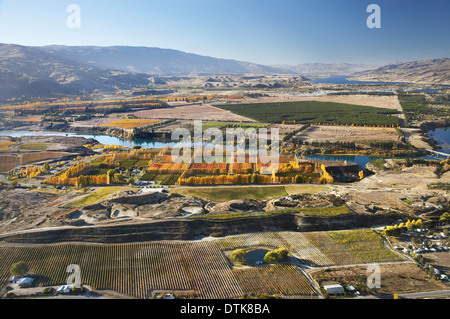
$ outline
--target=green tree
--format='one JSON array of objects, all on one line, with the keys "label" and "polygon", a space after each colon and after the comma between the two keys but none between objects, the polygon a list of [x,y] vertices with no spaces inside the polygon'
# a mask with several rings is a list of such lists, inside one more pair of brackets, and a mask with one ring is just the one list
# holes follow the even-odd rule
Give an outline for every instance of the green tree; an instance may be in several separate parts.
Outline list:
[{"label": "green tree", "polygon": [[278,261],[279,257],[276,251],[270,251],[268,252],[267,252],[264,258],[264,261],[267,263],[276,263]]},{"label": "green tree", "polygon": [[10,271],[11,275],[16,276],[22,276],[26,274],[29,270],[29,269],[25,262],[21,261],[12,265]]},{"label": "green tree", "polygon": [[48,162],[47,162],[45,163],[44,164],[42,170],[45,171],[49,171],[50,167]]},{"label": "green tree", "polygon": [[114,176],[114,170],[108,170],[107,173],[107,184],[111,184],[113,180]]},{"label": "green tree", "polygon": [[450,213],[448,212],[443,213],[440,217],[440,221],[448,223],[449,221],[450,223]]},{"label": "green tree", "polygon": [[230,258],[233,262],[243,262],[245,260],[246,254],[245,250],[241,249],[236,249],[231,253]]},{"label": "green tree", "polygon": [[418,219],[415,223],[415,228],[420,228],[418,229],[422,228],[423,222],[421,219]]},{"label": "green tree", "polygon": [[288,255],[288,251],[284,248],[280,247],[282,248],[280,248],[274,251],[277,253],[278,257],[280,260],[284,260],[287,259]]}]

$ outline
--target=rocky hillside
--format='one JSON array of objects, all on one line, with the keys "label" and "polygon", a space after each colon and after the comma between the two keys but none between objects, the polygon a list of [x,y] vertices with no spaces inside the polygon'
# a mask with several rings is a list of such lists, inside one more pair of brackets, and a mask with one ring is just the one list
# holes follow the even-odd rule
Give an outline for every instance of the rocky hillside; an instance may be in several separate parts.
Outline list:
[{"label": "rocky hillside", "polygon": [[400,64],[393,64],[384,66],[375,70],[356,73],[352,79],[354,80],[367,81],[403,82],[416,83],[441,84],[450,85],[450,58],[440,58],[442,59],[437,59],[417,61],[408,62]]},{"label": "rocky hillside", "polygon": [[343,75],[350,75],[355,73],[369,70],[373,70],[380,67],[376,65],[362,64],[338,63],[303,63],[305,64],[291,65],[280,65],[274,66],[281,68],[289,70],[293,73],[316,77],[329,77]]},{"label": "rocky hillside", "polygon": [[243,74],[276,74],[290,73],[285,70],[247,62],[214,58],[174,50],[143,47],[81,47],[59,46],[33,47],[10,44],[0,44],[0,102],[6,102],[11,98],[51,97],[61,95],[90,93],[98,90],[104,92],[142,87],[155,82],[154,76],[161,75],[192,75]]},{"label": "rocky hillside", "polygon": [[10,44],[0,44],[0,102],[5,101],[10,98],[38,96],[43,97],[49,97],[61,94],[78,94],[84,92],[91,92],[95,90],[110,91],[115,88],[124,89],[130,89],[136,86],[146,86],[149,82],[148,75],[102,68],[88,65],[57,55],[48,52],[37,47],[29,47]]}]

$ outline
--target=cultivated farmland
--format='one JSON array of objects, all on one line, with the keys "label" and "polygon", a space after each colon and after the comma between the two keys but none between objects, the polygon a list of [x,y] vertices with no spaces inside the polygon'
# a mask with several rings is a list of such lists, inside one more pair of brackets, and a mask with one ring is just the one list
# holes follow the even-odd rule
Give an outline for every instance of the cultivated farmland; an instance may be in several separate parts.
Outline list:
[{"label": "cultivated farmland", "polygon": [[239,285],[221,252],[216,245],[209,243],[189,243],[159,242],[157,243],[142,243],[119,245],[99,245],[65,244],[16,248],[10,247],[0,247],[0,277],[3,284],[8,279],[10,266],[19,261],[24,261],[35,275],[40,286],[48,286],[65,284],[68,276],[66,269],[69,264],[78,264],[81,269],[82,282],[99,290],[112,290],[138,298],[149,298],[153,290],[181,290],[194,291],[195,297],[200,298],[230,298],[242,296],[242,291]]},{"label": "cultivated farmland", "polygon": [[246,234],[205,241],[162,241],[122,244],[87,244],[65,243],[58,244],[17,246],[6,245],[0,246],[0,282],[5,283],[9,275],[10,266],[19,261],[24,261],[30,269],[30,274],[36,278],[38,286],[51,286],[65,284],[68,275],[66,269],[69,264],[80,265],[82,282],[98,290],[111,290],[138,298],[150,298],[155,291],[183,291],[195,298],[211,298],[216,299],[241,297],[243,294],[254,293],[293,297],[309,296],[316,291],[302,272],[294,264],[285,263],[242,268],[233,268],[224,253],[239,248],[263,248],[276,249],[282,247],[288,250],[297,262],[312,266],[323,266],[392,261],[403,261],[404,259],[383,246],[381,236],[368,229],[352,231],[299,233],[295,232],[277,232]]},{"label": "cultivated farmland", "polygon": [[299,102],[269,103],[251,104],[218,105],[216,106],[236,114],[250,118],[263,123],[273,123],[314,124],[361,125],[397,127],[399,123],[396,110],[339,103],[311,101],[301,101]]},{"label": "cultivated farmland", "polygon": [[390,261],[402,261],[404,258],[384,247],[382,237],[370,229],[360,229],[362,230],[342,231],[316,232],[290,232],[268,233],[249,234],[226,237],[218,240],[219,247],[224,250],[231,250],[239,248],[250,248],[261,247],[274,248],[283,247],[287,249],[302,263],[311,266],[327,266]]},{"label": "cultivated farmland", "polygon": [[173,107],[160,109],[152,109],[140,111],[137,111],[131,114],[141,118],[154,119],[171,119],[192,120],[215,121],[221,121],[225,119],[229,122],[231,121],[236,122],[253,122],[255,121],[246,117],[238,115],[231,112],[205,104],[206,105],[197,105],[184,103],[180,105],[174,105]]},{"label": "cultivated farmland", "polygon": [[292,265],[287,265],[282,264],[278,265],[271,265],[260,267],[241,269],[234,269],[233,272],[242,288],[244,292],[248,294],[257,291],[260,293],[271,295],[280,295],[292,297],[302,297],[312,295],[316,295],[316,292],[306,277],[299,269]]},{"label": "cultivated farmland", "polygon": [[158,120],[140,119],[120,119],[118,120],[114,120],[108,123],[100,125],[106,127],[113,127],[127,129],[133,129],[139,127],[150,125],[159,122]]}]

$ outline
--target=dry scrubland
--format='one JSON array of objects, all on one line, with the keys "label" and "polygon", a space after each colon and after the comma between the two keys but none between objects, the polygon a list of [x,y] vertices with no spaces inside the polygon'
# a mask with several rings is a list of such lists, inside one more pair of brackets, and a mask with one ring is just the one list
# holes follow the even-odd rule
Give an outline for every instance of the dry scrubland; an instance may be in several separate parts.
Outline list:
[{"label": "dry scrubland", "polygon": [[353,142],[374,140],[383,141],[399,141],[399,136],[395,128],[370,128],[358,127],[336,126],[322,126],[314,125],[297,135],[296,138],[307,142],[324,142],[328,141],[332,143],[345,141],[348,142]]},{"label": "dry scrubland", "polygon": [[[395,293],[413,293],[419,291],[434,291],[449,288],[443,284],[431,278],[413,262],[407,262],[400,265],[395,263],[379,264],[381,277],[381,288],[376,289],[379,294],[388,294],[392,295]],[[319,282],[337,281],[342,282],[348,285],[353,284],[357,284],[361,274],[367,274],[367,267],[363,266],[356,267],[334,268],[312,272],[311,275]]]},{"label": "dry scrubland", "polygon": [[445,173],[439,177],[436,174],[436,167],[423,167],[417,166],[413,167],[405,168],[399,171],[382,171],[375,175],[366,178],[359,182],[361,186],[374,187],[405,187],[422,191],[428,190],[426,185],[439,182],[446,183],[450,183],[450,172]]},{"label": "dry scrubland", "polygon": [[119,120],[114,120],[108,123],[102,124],[99,126],[106,127],[113,127],[127,129],[131,129],[144,126],[150,125],[159,122],[158,120],[140,119],[117,119]]}]

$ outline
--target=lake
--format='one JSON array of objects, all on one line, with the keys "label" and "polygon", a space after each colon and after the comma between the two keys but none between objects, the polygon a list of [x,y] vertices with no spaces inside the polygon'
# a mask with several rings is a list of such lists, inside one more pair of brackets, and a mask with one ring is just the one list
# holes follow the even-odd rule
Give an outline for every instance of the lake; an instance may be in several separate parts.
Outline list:
[{"label": "lake", "polygon": [[432,138],[436,140],[438,144],[441,148],[440,151],[447,153],[450,153],[450,127],[445,127],[447,128],[442,128],[429,131],[428,130],[428,135]]},{"label": "lake", "polygon": [[[318,160],[337,161],[346,161],[349,163],[355,163],[363,167],[373,159],[383,158],[387,159],[392,157],[363,156],[343,155],[319,155],[315,154],[313,155],[305,155],[305,158],[310,159]],[[443,147],[439,150],[445,153],[450,153],[450,128],[441,128],[429,131],[428,130],[428,135],[432,138],[436,140],[439,146]],[[430,156],[424,156],[423,159],[427,159],[432,160],[437,158]]]},{"label": "lake", "polygon": [[364,167],[372,160],[377,159],[382,157],[370,156],[348,155],[323,155],[315,154],[313,155],[305,155],[306,160],[307,159],[317,160],[334,161],[346,161],[349,163],[355,163],[363,167]]},{"label": "lake", "polygon": [[[391,157],[371,156],[349,155],[321,155],[315,154],[313,155],[305,155],[306,159],[318,160],[333,161],[346,161],[349,163],[355,163],[363,167],[364,167],[372,160],[381,158],[388,159],[403,159],[407,157]],[[422,159],[432,160],[436,160],[436,158],[429,156],[423,156]]]},{"label": "lake", "polygon": [[[59,136],[82,137],[89,139],[95,139],[100,143],[106,145],[117,145],[127,147],[132,147],[138,145],[144,148],[162,148],[175,146],[178,142],[166,142],[142,140],[125,140],[120,138],[107,135],[83,134],[58,132],[42,131],[17,131],[7,130],[5,131],[0,131],[0,136],[9,136],[13,137],[30,136]],[[346,161],[349,163],[355,163],[363,167],[372,160],[380,158],[376,156],[343,155],[305,155],[305,158],[317,160],[338,161]],[[443,128],[441,129],[436,129],[428,132],[429,136],[435,139],[441,147],[443,152],[450,153],[450,128]],[[421,157],[427,159],[435,159],[431,156]]]},{"label": "lake", "polygon": [[392,84],[390,85],[401,84],[409,84],[405,82],[388,82],[366,81],[358,81],[350,80],[346,79],[351,77],[350,76],[334,76],[336,77],[332,77],[310,81],[314,84],[360,84],[365,85],[363,84],[370,85],[383,85],[388,84],[386,85]]},{"label": "lake", "polygon": [[0,131],[0,136],[20,137],[25,136],[56,136],[79,137],[83,137],[89,139],[95,139],[100,143],[106,145],[115,145],[127,147],[140,146],[144,148],[162,148],[174,146],[178,143],[174,142],[162,142],[158,141],[138,140],[140,139],[132,140],[127,140],[112,136],[101,134],[103,135],[87,134],[68,133],[62,132],[40,131],[17,131],[8,130],[4,131]]}]

